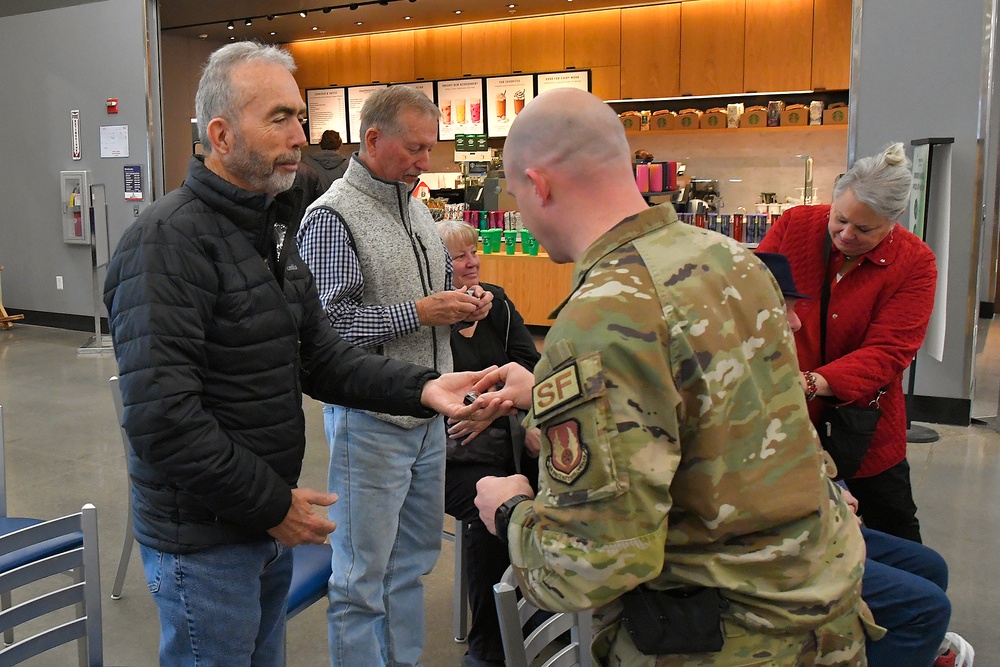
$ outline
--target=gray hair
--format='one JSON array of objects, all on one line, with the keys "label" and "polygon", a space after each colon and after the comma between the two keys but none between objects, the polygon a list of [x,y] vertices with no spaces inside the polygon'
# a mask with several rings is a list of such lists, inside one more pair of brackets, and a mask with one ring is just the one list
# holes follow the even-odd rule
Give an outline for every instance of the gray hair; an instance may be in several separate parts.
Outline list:
[{"label": "gray hair", "polygon": [[215,118],[221,117],[235,123],[245,100],[239,99],[234,88],[231,75],[235,68],[245,63],[260,62],[280,65],[293,74],[297,67],[291,55],[284,49],[251,41],[242,41],[227,45],[213,52],[203,70],[196,95],[195,106],[199,137],[206,154],[211,152],[212,148],[207,133],[208,124]]},{"label": "gray hair", "polygon": [[858,201],[868,206],[874,213],[892,221],[897,221],[902,215],[908,203],[912,181],[910,163],[905,154],[903,144],[898,142],[890,145],[879,155],[860,159],[835,183],[833,194],[834,200],[850,188]]},{"label": "gray hair", "polygon": [[366,99],[360,112],[361,151],[364,152],[365,136],[369,128],[374,127],[387,134],[398,136],[404,131],[398,119],[404,110],[410,109],[430,117],[438,118],[441,114],[438,108],[422,91],[403,85],[396,85],[380,89]]},{"label": "gray hair", "polygon": [[437,230],[438,234],[447,247],[452,243],[460,243],[465,246],[476,246],[478,239],[478,232],[469,224],[462,220],[445,219],[437,223]]}]

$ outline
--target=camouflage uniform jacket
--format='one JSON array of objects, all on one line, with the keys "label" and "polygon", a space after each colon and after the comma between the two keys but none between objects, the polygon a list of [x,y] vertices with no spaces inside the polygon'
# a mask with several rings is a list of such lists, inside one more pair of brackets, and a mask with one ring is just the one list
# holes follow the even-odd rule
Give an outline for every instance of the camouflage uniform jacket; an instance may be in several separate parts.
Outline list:
[{"label": "camouflage uniform jacket", "polygon": [[855,519],[823,472],[820,444],[806,412],[793,342],[777,287],[769,272],[750,251],[720,235],[677,222],[673,208],[664,204],[622,221],[588,249],[574,267],[574,291],[558,310],[536,370],[531,419],[543,432],[538,497],[515,507],[508,530],[511,559],[527,597],[554,611],[602,607],[643,582],[657,589],[694,585],[720,588],[731,604],[723,620],[750,631],[799,633],[818,626],[857,607],[865,548]]}]

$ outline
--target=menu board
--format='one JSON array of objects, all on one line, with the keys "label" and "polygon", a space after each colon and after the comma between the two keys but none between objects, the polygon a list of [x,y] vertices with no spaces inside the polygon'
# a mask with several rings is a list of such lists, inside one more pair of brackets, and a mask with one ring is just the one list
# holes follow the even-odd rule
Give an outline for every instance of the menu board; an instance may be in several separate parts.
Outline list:
[{"label": "menu board", "polygon": [[488,106],[487,112],[489,133],[489,137],[506,137],[516,116],[535,95],[534,90],[534,75],[513,75],[509,76],[487,78],[486,82]]},{"label": "menu board", "polygon": [[590,92],[590,70],[571,70],[560,72],[540,74],[536,75],[537,81],[537,96],[550,89],[565,87],[574,88]]},{"label": "menu board", "polygon": [[453,140],[456,134],[485,134],[484,116],[482,107],[483,97],[483,80],[479,78],[463,78],[465,79],[437,81],[437,97],[441,115],[439,123],[439,140]]},{"label": "menu board", "polygon": [[422,91],[432,102],[434,99],[434,81],[419,81],[415,82],[396,84],[391,85],[402,85]]},{"label": "menu board", "polygon": [[319,144],[323,131],[330,130],[336,130],[343,139],[347,137],[346,97],[344,88],[327,88],[323,89],[307,89],[306,92],[309,144]]},{"label": "menu board", "polygon": [[386,85],[368,85],[347,88],[347,103],[348,113],[349,139],[348,143],[359,143],[363,140],[360,129],[361,125],[360,118],[362,106],[369,97],[377,91],[386,87]]}]

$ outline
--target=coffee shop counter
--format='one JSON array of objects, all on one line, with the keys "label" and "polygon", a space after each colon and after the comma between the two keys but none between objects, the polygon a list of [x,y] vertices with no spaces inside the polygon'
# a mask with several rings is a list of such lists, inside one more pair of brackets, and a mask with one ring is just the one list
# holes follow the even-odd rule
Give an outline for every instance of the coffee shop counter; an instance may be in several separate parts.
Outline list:
[{"label": "coffee shop counter", "polygon": [[547,317],[568,295],[571,286],[573,263],[555,264],[544,251],[534,256],[518,252],[513,255],[498,253],[479,255],[481,261],[480,276],[482,281],[498,285],[502,287],[528,325],[549,326],[554,322]]}]

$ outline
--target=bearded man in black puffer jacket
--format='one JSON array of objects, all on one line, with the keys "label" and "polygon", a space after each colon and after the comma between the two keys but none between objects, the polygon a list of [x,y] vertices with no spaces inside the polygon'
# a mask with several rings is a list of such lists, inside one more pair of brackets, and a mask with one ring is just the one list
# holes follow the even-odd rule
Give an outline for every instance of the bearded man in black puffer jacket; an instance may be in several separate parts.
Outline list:
[{"label": "bearded man in black puffer jacket", "polygon": [[306,445],[302,392],[322,401],[389,413],[421,416],[462,411],[462,398],[474,383],[470,373],[439,376],[436,371],[363,352],[342,340],[328,324],[308,269],[298,256],[294,240],[302,191],[290,190],[305,139],[300,122],[305,109],[293,76],[294,63],[286,51],[243,41],[215,51],[204,70],[195,102],[205,158],[192,157],[184,185],[148,207],[123,237],[109,266],[104,297],[119,367],[125,411],[123,424],[132,446],[129,459],[135,527],[149,584],[160,611],[160,665],[283,665],[285,607],[291,574],[291,546],[325,541],[336,525],[314,512],[312,506],[330,506],[337,496],[296,487]]}]

